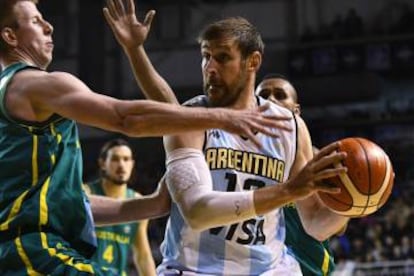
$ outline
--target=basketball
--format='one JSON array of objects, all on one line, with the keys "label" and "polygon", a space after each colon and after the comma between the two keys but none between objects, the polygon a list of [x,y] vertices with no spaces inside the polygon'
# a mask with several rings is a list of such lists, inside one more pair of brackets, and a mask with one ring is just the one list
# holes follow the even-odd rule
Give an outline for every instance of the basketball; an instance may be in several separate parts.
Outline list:
[{"label": "basketball", "polygon": [[374,213],[385,204],[391,193],[394,180],[394,173],[392,165],[388,156],[381,147],[369,140],[362,138],[353,137],[344,139],[339,141],[339,151],[343,151],[347,153],[347,157],[341,163],[348,168],[348,172],[336,177],[325,179],[329,184],[341,188],[341,192],[336,194],[323,192],[319,192],[318,195],[325,205],[338,214],[351,217],[362,217]]}]

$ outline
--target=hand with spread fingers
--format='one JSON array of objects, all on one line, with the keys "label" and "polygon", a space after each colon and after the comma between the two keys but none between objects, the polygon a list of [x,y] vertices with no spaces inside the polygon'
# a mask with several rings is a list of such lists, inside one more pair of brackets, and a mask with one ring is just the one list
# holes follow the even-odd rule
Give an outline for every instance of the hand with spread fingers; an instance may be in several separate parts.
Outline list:
[{"label": "hand with spread fingers", "polygon": [[346,152],[338,152],[338,143],[333,143],[321,149],[302,169],[299,173],[286,182],[286,185],[291,192],[293,194],[299,199],[304,198],[315,192],[320,191],[331,193],[337,193],[341,191],[338,187],[333,187],[325,183],[323,180],[346,172],[347,168],[343,166],[335,166],[335,164],[339,164],[346,156]]},{"label": "hand with spread fingers", "polygon": [[294,119],[290,116],[272,115],[266,115],[265,112],[269,109],[269,105],[264,105],[257,108],[257,110],[235,110],[229,109],[221,110],[227,114],[227,126],[222,127],[229,132],[241,135],[251,141],[260,148],[261,146],[259,138],[255,135],[259,132],[274,138],[279,137],[279,133],[274,130],[279,129],[285,131],[292,131],[287,122]]},{"label": "hand with spread fingers", "polygon": [[143,22],[138,21],[135,11],[135,5],[133,0],[107,0],[107,6],[103,10],[104,15],[118,42],[123,47],[127,49],[131,49],[142,45],[146,39],[150,29],[153,18],[155,14],[154,10],[148,11]]}]

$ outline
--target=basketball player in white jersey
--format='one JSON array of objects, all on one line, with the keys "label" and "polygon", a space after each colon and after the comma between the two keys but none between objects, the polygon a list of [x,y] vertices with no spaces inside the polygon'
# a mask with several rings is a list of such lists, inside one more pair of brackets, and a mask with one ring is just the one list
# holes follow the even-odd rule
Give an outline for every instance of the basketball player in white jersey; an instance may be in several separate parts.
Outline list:
[{"label": "basketball player in white jersey", "polygon": [[[231,18],[216,22],[206,27],[200,36],[203,75],[205,95],[191,100],[189,105],[203,105],[252,110],[266,104],[271,105],[267,113],[280,117],[291,117],[285,124],[288,131],[277,129],[272,130],[277,137],[256,134],[257,144],[248,139],[215,129],[204,132],[194,132],[187,135],[165,137],[165,147],[167,154],[167,184],[174,202],[171,211],[162,247],[163,261],[157,271],[162,275],[302,275],[299,266],[295,259],[288,254],[284,243],[285,229],[283,213],[280,208],[288,202],[296,201],[306,230],[310,234],[322,239],[336,230],[334,224],[343,222],[328,212],[315,196],[316,191],[338,192],[338,188],[326,187],[319,180],[346,172],[345,167],[333,168],[333,164],[341,161],[347,155],[336,151],[338,145],[334,144],[324,148],[313,158],[310,137],[306,126],[302,119],[286,109],[254,95],[255,77],[262,61],[263,43],[256,29],[243,18]],[[110,0],[104,15],[130,60],[137,80],[148,98],[177,103],[177,99],[169,86],[151,65],[143,47],[155,12],[149,11],[143,23],[137,21],[133,0]]]}]

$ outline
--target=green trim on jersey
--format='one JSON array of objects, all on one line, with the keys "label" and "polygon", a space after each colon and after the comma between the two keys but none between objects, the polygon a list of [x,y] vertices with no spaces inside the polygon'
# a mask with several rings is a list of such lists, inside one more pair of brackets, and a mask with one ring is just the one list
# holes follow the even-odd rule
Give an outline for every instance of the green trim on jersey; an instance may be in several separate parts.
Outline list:
[{"label": "green trim on jersey", "polygon": [[[53,115],[50,119],[44,122],[21,122],[12,118],[5,105],[5,96],[8,84],[15,74],[22,70],[31,69],[42,70],[22,63],[16,63],[6,68],[0,75],[0,178],[1,182],[0,195],[0,236],[4,240],[13,240],[24,234],[40,232],[53,233],[70,243],[72,247],[84,256],[90,256],[95,249],[96,242],[89,203],[82,189],[82,158],[77,126],[74,121]],[[42,248],[48,248],[48,237],[44,234],[41,241]],[[51,255],[56,254],[51,249]],[[25,246],[21,244],[23,251]]]},{"label": "green trim on jersey", "polygon": [[29,67],[28,66],[22,63],[16,63],[12,65],[5,68],[1,75],[0,88],[0,109],[1,115],[2,115],[9,121],[13,121],[6,110],[4,103],[5,96],[8,83],[10,82],[15,73],[27,67]]},{"label": "green trim on jersey", "polygon": [[329,241],[319,242],[305,232],[301,223],[300,218],[297,212],[296,208],[293,204],[284,207],[283,209],[286,223],[286,238],[285,242],[289,249],[294,253],[295,257],[300,264],[302,272],[304,276],[322,276],[329,275],[334,271],[335,265],[332,253],[329,248]]},{"label": "green trim on jersey", "polygon": [[[107,226],[100,226],[95,228],[98,242],[97,250],[93,256],[92,260],[109,269],[116,274],[123,275],[127,275],[128,255],[129,257],[130,247],[134,244],[136,235],[140,223],[134,222],[136,223],[130,223]],[[92,194],[101,195],[105,195],[105,194],[100,181],[96,180],[89,185]],[[126,189],[126,198],[135,198],[135,191],[131,189]]]}]

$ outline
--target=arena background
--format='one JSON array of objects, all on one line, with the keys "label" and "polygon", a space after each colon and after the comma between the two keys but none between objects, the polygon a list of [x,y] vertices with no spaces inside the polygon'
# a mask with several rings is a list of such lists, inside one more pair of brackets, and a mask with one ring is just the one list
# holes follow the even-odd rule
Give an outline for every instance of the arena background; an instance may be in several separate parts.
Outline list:
[{"label": "arena background", "polygon": [[[264,62],[258,76],[258,80],[268,72],[277,72],[288,76],[297,88],[303,116],[307,122],[315,145],[321,147],[332,141],[349,136],[359,136],[369,138],[383,147],[391,158],[396,172],[395,186],[391,198],[384,208],[374,215],[361,219],[352,220],[345,235],[332,239],[331,244],[339,265],[337,275],[414,275],[414,209],[411,202],[414,191],[414,72],[414,1],[384,0],[273,0],[219,1],[185,0],[178,1],[158,0],[136,1],[140,19],[149,8],[157,11],[150,36],[145,46],[155,66],[174,89],[181,102],[202,92],[199,49],[195,39],[203,24],[227,16],[243,16],[257,26],[266,44]],[[136,84],[124,55],[114,40],[102,14],[103,1],[93,0],[64,0],[58,1],[42,0],[39,5],[45,17],[55,26],[55,59],[50,69],[68,71],[78,76],[96,91],[110,91],[111,96],[126,99],[144,98]],[[132,187],[144,194],[152,193],[164,169],[164,154],[161,138],[130,139],[134,146],[138,178]],[[98,150],[106,140],[117,136],[100,130],[81,126],[81,141],[84,152],[85,182],[97,176],[97,162]],[[160,257],[158,248],[162,238],[165,219],[151,221],[149,231],[154,258],[159,263]]]}]

